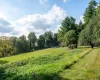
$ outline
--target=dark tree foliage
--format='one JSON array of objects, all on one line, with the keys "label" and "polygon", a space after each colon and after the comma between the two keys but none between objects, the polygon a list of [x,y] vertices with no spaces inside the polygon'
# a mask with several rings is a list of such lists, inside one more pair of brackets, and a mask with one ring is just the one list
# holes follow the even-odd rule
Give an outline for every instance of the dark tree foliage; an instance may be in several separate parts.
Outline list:
[{"label": "dark tree foliage", "polygon": [[[77,25],[75,23],[75,19],[72,17],[67,17],[62,21],[60,29],[58,33],[58,37],[61,44],[61,46],[69,46],[73,43],[70,43],[70,39],[72,38],[76,40],[73,41],[75,41],[74,46],[75,44],[77,48],[78,33],[77,32]],[[67,32],[74,30],[75,35],[73,36],[72,37],[73,33],[72,31],[72,35],[68,35],[70,34]],[[69,40],[68,37],[71,37]],[[77,34],[77,35],[76,36],[76,34]],[[66,43],[66,41],[67,41],[67,42]],[[68,42],[69,42],[69,43],[68,44]]]},{"label": "dark tree foliage", "polygon": [[28,36],[29,43],[30,45],[30,49],[34,49],[35,48],[35,44],[37,39],[34,32],[30,32]]},{"label": "dark tree foliage", "polygon": [[85,13],[84,14],[84,18],[85,24],[88,24],[90,19],[94,16],[96,15],[96,10],[97,2],[95,0],[91,0],[87,8],[86,9]]},{"label": "dark tree foliage", "polygon": [[44,35],[40,35],[37,41],[38,47],[40,49],[46,48],[45,47],[45,40]]},{"label": "dark tree foliage", "polygon": [[26,40],[26,36],[22,35],[24,36],[20,36],[18,40],[17,38],[16,45],[16,52],[19,53],[30,51],[28,50],[29,48],[28,41]]},{"label": "dark tree foliage", "polygon": [[59,34],[55,33],[53,35],[53,46],[59,46],[58,35]]},{"label": "dark tree foliage", "polygon": [[53,37],[52,39],[53,35],[54,34],[50,31],[48,31],[44,33],[45,43],[45,47],[49,48],[53,46],[53,43],[52,45],[53,41]]},{"label": "dark tree foliage", "polygon": [[80,21],[79,24],[76,24],[77,28],[77,34],[81,34],[79,33],[85,28],[85,24],[82,23],[82,21]]}]

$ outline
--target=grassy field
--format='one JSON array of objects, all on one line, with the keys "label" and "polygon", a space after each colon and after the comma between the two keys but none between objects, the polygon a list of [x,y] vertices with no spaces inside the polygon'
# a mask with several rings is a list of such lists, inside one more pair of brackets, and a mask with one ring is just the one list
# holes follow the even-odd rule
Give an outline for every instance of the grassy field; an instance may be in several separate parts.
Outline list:
[{"label": "grassy field", "polygon": [[[73,65],[72,69],[69,69],[71,65],[72,65],[76,62],[78,61],[77,65],[75,64],[76,65],[75,68],[79,68],[83,66],[81,65],[84,65],[87,60],[83,60],[83,62],[82,62],[78,60],[92,49],[88,48],[80,47],[76,49],[60,48],[53,48],[41,50],[28,53],[26,53],[22,54],[9,57],[1,58],[0,59],[0,80],[58,80],[70,78],[69,79],[71,78],[74,67]],[[94,55],[91,55],[89,54],[88,56],[95,58],[94,54],[92,53],[94,52],[90,53],[93,54]],[[92,66],[92,60],[90,60]],[[81,77],[83,76],[79,76],[79,78]],[[99,63],[98,61],[97,65]],[[88,57],[87,59],[89,59]],[[83,70],[82,72],[84,72]],[[76,73],[75,75],[77,75]],[[87,76],[89,76],[88,74]],[[74,80],[74,77],[73,78]]]},{"label": "grassy field", "polygon": [[96,48],[98,49],[93,49],[92,52],[91,52],[83,58],[78,61],[77,63],[70,67],[70,69],[66,69],[65,71],[60,74],[61,75],[63,79],[74,80],[100,80],[100,48]]}]

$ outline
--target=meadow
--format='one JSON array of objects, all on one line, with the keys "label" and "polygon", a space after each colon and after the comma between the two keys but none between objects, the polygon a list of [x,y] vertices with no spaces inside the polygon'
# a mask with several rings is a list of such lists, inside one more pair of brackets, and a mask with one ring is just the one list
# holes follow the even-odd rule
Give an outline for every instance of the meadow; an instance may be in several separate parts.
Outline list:
[{"label": "meadow", "polygon": [[[5,0],[0,2],[2,4],[0,9],[4,11],[0,11],[0,80],[100,80],[100,3],[96,0],[86,0],[75,2],[71,2],[76,0],[62,0],[64,3],[60,1],[56,0],[27,0],[28,2],[21,0],[21,2],[18,1],[20,0]],[[39,5],[37,3],[40,1]],[[24,4],[19,4],[19,3],[23,3]],[[16,8],[18,8],[17,12]],[[4,12],[3,14],[2,16],[2,12]],[[68,16],[67,14],[66,12],[68,12]],[[16,16],[13,14],[17,14]]]},{"label": "meadow", "polygon": [[61,80],[60,72],[61,73],[63,74],[63,72],[76,62],[83,56],[90,51],[92,50],[90,48],[80,47],[76,49],[60,48],[52,48],[41,50],[31,52],[17,55],[11,56],[10,57],[0,58],[0,80]]},{"label": "meadow", "polygon": [[84,58],[79,59],[79,61],[75,64],[70,67],[70,69],[66,69],[65,71],[60,74],[63,78],[70,80],[100,80],[100,48],[95,48],[97,49],[93,49],[88,55],[84,56]]}]

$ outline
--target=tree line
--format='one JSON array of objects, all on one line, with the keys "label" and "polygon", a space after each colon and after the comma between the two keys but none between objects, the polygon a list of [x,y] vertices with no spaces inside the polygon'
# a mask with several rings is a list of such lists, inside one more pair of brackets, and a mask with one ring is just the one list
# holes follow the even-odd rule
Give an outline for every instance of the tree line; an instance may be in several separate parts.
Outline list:
[{"label": "tree line", "polygon": [[58,37],[57,39],[57,35],[55,32],[54,34],[50,31],[45,32],[44,34],[39,36],[37,40],[37,38],[34,32],[30,32],[27,38],[26,37],[25,35],[20,36],[19,38],[15,37],[8,37],[10,38],[4,37],[2,38],[1,36],[0,41],[0,57],[3,57],[12,55],[26,52],[33,51],[39,49],[50,48],[56,46],[60,45],[59,44]]},{"label": "tree line", "polygon": [[0,57],[10,56],[11,55],[27,52],[40,49],[55,47],[61,46],[62,47],[68,47],[74,49],[72,48],[77,48],[78,45],[84,46],[88,46],[90,45],[92,49],[95,46],[99,46],[100,44],[100,6],[95,0],[91,0],[89,3],[89,4],[84,13],[84,24],[81,20],[77,25],[75,18],[71,17],[67,17],[62,21],[59,31],[58,29],[58,33],[53,33],[50,31],[48,31],[41,35],[37,38],[34,32],[30,32],[27,38],[25,35],[20,36],[19,38],[15,37],[11,37],[8,39],[6,39],[6,36],[4,39],[0,38]]}]

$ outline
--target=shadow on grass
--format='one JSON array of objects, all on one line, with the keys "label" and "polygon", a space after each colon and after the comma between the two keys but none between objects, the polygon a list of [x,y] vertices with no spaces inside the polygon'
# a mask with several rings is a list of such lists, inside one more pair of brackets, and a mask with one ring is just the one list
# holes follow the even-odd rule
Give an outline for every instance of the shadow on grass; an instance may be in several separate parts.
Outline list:
[{"label": "shadow on grass", "polygon": [[0,67],[0,80],[68,80],[66,79],[61,78],[58,74],[42,74],[44,73],[38,74],[33,73],[29,74],[25,74],[21,75],[13,72],[6,72],[6,70],[4,68]]},{"label": "shadow on grass", "polygon": [[5,69],[2,67],[0,67],[0,80],[13,80],[12,77],[14,75],[16,74],[14,73],[6,73]]},{"label": "shadow on grass", "polygon": [[0,64],[4,64],[9,62],[7,61],[0,60]]}]

